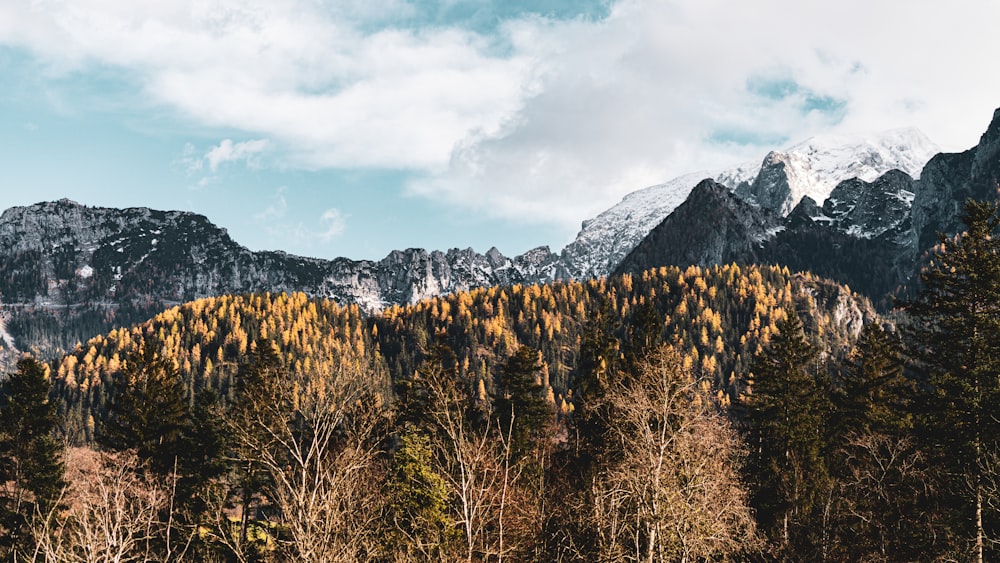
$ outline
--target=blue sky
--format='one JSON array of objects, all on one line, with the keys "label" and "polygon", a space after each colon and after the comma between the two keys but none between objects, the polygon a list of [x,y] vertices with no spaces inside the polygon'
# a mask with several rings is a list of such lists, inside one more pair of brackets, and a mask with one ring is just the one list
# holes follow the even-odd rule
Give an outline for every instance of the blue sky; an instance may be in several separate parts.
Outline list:
[{"label": "blue sky", "polygon": [[275,0],[256,2],[229,0],[110,2],[99,0],[53,0],[41,3],[0,0],[0,208],[65,197],[90,205],[188,210],[204,214],[248,247],[324,257],[379,258],[396,248],[498,247],[509,256],[546,243],[556,251],[573,238],[581,223],[635,190],[685,173],[739,163],[819,133],[853,133],[916,126],[948,150],[973,146],[1000,101],[1000,76],[991,71],[1000,36],[991,29],[1000,12],[993,2],[958,1],[945,10],[936,2],[876,3],[848,0],[839,3],[654,0],[541,1]]}]

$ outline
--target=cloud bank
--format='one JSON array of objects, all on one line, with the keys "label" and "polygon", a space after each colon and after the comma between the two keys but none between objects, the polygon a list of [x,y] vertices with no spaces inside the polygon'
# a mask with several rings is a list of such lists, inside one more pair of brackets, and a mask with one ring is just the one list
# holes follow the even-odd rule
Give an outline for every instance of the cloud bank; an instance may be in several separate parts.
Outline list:
[{"label": "cloud bank", "polygon": [[[248,2],[234,0],[113,2],[97,0],[0,3],[0,43],[44,62],[52,79],[85,76],[94,69],[112,67],[128,74],[149,100],[200,126],[243,132],[243,143],[225,139],[204,156],[212,172],[228,161],[253,162],[265,150],[280,154],[282,167],[305,169],[391,169],[411,172],[410,192],[490,215],[572,226],[619,200],[625,193],[691,171],[733,164],[820,132],[861,132],[913,125],[950,150],[971,147],[1000,100],[1000,75],[992,71],[994,54],[1000,51],[1000,4],[980,1],[883,3],[849,0],[841,2],[626,0],[611,3],[600,16],[568,13],[510,13],[487,28],[445,18],[420,20],[428,5],[400,0],[339,1],[287,0]],[[323,222],[335,236],[340,218],[324,214]]]}]

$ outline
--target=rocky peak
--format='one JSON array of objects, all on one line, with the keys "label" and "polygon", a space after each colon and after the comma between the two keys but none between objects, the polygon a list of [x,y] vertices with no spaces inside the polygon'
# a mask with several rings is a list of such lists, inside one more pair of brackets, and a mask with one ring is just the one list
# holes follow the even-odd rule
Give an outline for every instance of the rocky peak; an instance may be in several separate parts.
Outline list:
[{"label": "rocky peak", "polygon": [[705,266],[725,263],[738,259],[745,263],[754,262],[761,244],[777,232],[779,218],[766,209],[754,206],[737,197],[727,187],[707,178],[695,186],[686,201],[658,225],[622,262],[617,271],[624,272],[638,272],[652,266],[671,265],[684,266],[694,264]]},{"label": "rocky peak", "polygon": [[993,118],[988,128],[981,137],[976,149],[976,153],[971,173],[974,181],[983,184],[985,191],[992,186],[995,190],[1000,180],[1000,107],[994,113]]},{"label": "rocky peak", "polygon": [[[543,247],[511,260],[494,248],[482,256],[470,248],[431,252],[417,248],[393,251],[380,261],[339,259],[327,260],[299,257],[280,252],[253,252],[233,241],[226,232],[199,214],[138,208],[120,209],[89,207],[65,200],[8,209],[0,217],[0,305],[11,317],[12,332],[22,347],[35,346],[44,354],[64,349],[99,332],[140,321],[168,306],[202,297],[233,293],[297,291],[346,303],[355,303],[370,312],[392,304],[408,304],[435,295],[477,287],[553,280],[559,275],[558,257]],[[46,335],[27,341],[26,332]],[[73,327],[91,327],[87,333],[78,333]]]},{"label": "rocky peak", "polygon": [[940,149],[919,131],[911,128],[892,130],[865,136],[820,136],[778,151],[772,151],[763,159],[721,171],[690,174],[628,194],[621,202],[592,219],[585,221],[577,237],[560,253],[567,277],[581,278],[601,276],[613,270],[631,250],[685,200],[699,180],[709,177],[762,208],[784,215],[788,214],[805,195],[817,202],[824,201],[839,182],[856,177],[869,183],[891,169],[899,169],[914,177],[920,176],[922,167]]},{"label": "rocky peak", "polygon": [[786,221],[789,227],[796,227],[803,224],[807,224],[826,219],[823,209],[809,196],[804,196],[788,215]]},{"label": "rocky peak", "polygon": [[856,179],[841,182],[831,193],[823,208],[824,214],[832,220],[834,226],[849,235],[862,238],[875,238],[889,231],[908,231],[910,226],[909,220],[914,194],[914,181],[907,173],[897,170],[891,170],[871,183]]},{"label": "rocky peak", "polygon": [[736,193],[745,200],[766,209],[779,212],[784,215],[788,213],[797,202],[792,201],[792,192],[789,182],[789,160],[788,155],[772,151],[764,159],[756,179],[751,184],[739,187]]},{"label": "rocky peak", "polygon": [[960,218],[965,201],[969,198],[994,201],[998,198],[998,183],[1000,179],[1000,108],[994,112],[992,120],[977,146],[961,153],[942,153],[931,159],[924,168],[915,187],[912,216],[913,233],[918,249],[930,248],[936,241],[938,232],[953,234],[961,228]]}]

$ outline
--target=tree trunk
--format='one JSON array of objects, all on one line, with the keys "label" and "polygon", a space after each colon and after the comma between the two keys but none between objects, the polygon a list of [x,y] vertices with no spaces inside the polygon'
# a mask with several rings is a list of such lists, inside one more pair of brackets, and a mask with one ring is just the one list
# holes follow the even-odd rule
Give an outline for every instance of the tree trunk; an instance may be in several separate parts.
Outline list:
[{"label": "tree trunk", "polygon": [[976,559],[977,563],[983,563],[984,559],[984,544],[982,494],[982,488],[981,479],[977,479],[976,492]]}]

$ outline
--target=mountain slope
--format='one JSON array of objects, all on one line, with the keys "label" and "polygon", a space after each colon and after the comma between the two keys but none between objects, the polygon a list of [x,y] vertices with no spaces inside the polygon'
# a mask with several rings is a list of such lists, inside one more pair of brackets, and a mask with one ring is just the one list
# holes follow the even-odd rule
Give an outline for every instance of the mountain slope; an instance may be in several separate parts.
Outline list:
[{"label": "mountain slope", "polygon": [[870,182],[892,169],[899,169],[914,177],[939,149],[924,135],[916,129],[898,129],[867,137],[826,136],[813,138],[782,151],[769,153],[761,163],[749,163],[720,172],[691,174],[629,194],[621,202],[592,219],[584,222],[580,233],[560,254],[568,275],[578,279],[601,276],[611,272],[631,250],[682,202],[701,179],[710,178],[738,193],[745,199],[786,216],[805,195],[820,203],[826,199],[839,182],[855,177]]},{"label": "mountain slope", "polygon": [[117,326],[126,326],[144,320],[168,306],[205,297],[236,293],[297,291],[375,310],[393,304],[412,303],[431,296],[475,287],[552,280],[558,275],[557,257],[543,247],[511,260],[493,248],[483,256],[469,249],[433,253],[418,248],[392,252],[381,261],[327,260],[298,257],[279,252],[253,252],[233,241],[226,232],[199,214],[157,211],[144,208],[118,209],[86,207],[67,200],[7,209],[0,218],[0,297],[7,326],[22,349],[35,349],[44,355],[71,348],[74,343]]},{"label": "mountain slope", "polygon": [[392,307],[377,315],[363,315],[358,306],[342,306],[330,300],[308,298],[304,293],[211,297],[172,308],[141,324],[94,337],[51,365],[56,397],[73,440],[88,442],[114,388],[116,374],[145,340],[155,340],[175,363],[192,394],[207,386],[218,390],[226,401],[232,397],[237,385],[239,364],[258,336],[273,342],[286,369],[316,377],[330,377],[342,362],[359,362],[372,368],[373,384],[385,399],[390,392],[385,381],[414,373],[427,347],[436,342],[447,344],[454,351],[462,380],[469,391],[492,395],[498,366],[522,344],[538,348],[545,366],[543,382],[557,406],[570,408],[581,355],[581,341],[596,313],[610,311],[609,327],[616,349],[609,362],[626,354],[643,321],[643,303],[652,304],[659,321],[648,325],[657,338],[675,343],[689,365],[697,369],[724,396],[736,396],[741,389],[735,373],[745,373],[754,353],[767,341],[789,308],[801,314],[811,339],[835,355],[845,353],[865,323],[876,318],[870,303],[843,287],[808,275],[792,274],[785,267],[661,268],[637,275],[579,282],[482,288],[429,299],[414,305]]},{"label": "mountain slope", "polygon": [[[917,181],[899,169],[890,171],[871,181],[852,179],[837,184],[820,208],[812,198],[806,196],[783,218],[780,207],[763,205],[744,190],[736,189],[735,196],[749,197],[762,222],[772,221],[775,226],[767,237],[743,228],[747,220],[734,215],[735,198],[720,198],[714,203],[688,207],[687,201],[651,232],[622,263],[618,271],[633,272],[665,264],[780,263],[797,270],[807,270],[851,286],[885,306],[891,304],[890,294],[896,293],[912,281],[926,251],[937,242],[937,231],[952,235],[959,229],[961,209],[968,197],[997,201],[1000,172],[1000,109],[976,148],[957,154],[938,154],[925,165]],[[707,218],[717,223],[716,230],[727,233],[726,253],[718,253],[718,234],[701,229]],[[667,243],[684,237],[686,241],[684,249]]]}]

